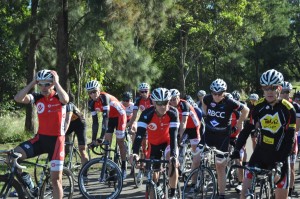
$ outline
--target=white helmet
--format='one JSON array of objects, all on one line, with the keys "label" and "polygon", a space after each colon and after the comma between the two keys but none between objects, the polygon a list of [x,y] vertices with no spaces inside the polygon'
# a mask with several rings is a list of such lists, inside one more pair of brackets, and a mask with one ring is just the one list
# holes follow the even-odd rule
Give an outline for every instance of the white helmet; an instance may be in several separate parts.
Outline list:
[{"label": "white helmet", "polygon": [[282,90],[287,90],[291,91],[293,88],[292,84],[286,81],[284,81],[282,85]]},{"label": "white helmet", "polygon": [[235,90],[235,92],[234,90],[231,94],[233,98],[234,99],[238,101],[240,100],[240,96],[241,97],[239,92]]},{"label": "white helmet", "polygon": [[171,97],[175,97],[180,96],[180,92],[176,89],[170,89]]},{"label": "white helmet", "polygon": [[53,81],[53,75],[51,74],[51,70],[47,70],[46,69],[42,70],[38,72],[36,77],[37,79],[37,81],[45,81],[50,80],[48,81]]},{"label": "white helmet", "polygon": [[150,100],[157,101],[169,101],[171,98],[171,94],[169,90],[165,88],[157,88],[153,90],[150,98],[152,99]]},{"label": "white helmet", "polygon": [[216,92],[222,92],[227,90],[227,86],[226,82],[222,79],[217,79],[213,81],[210,86],[210,90]]},{"label": "white helmet", "polygon": [[96,90],[100,88],[100,86],[97,80],[93,80],[89,81],[86,85],[86,89],[87,91]]},{"label": "white helmet", "polygon": [[259,97],[256,93],[252,93],[251,95],[250,93],[249,100],[256,100],[256,102],[259,98]]},{"label": "white helmet", "polygon": [[270,85],[277,86],[283,85],[282,84],[284,80],[282,73],[279,72],[273,69],[272,69],[270,70],[269,70],[265,72],[261,75],[260,82],[261,86],[266,86]]},{"label": "white helmet", "polygon": [[140,83],[138,89],[139,91],[144,90],[150,90],[150,85],[147,83]]},{"label": "white helmet", "polygon": [[198,97],[201,97],[206,95],[206,92],[203,90],[199,90],[197,94]]},{"label": "white helmet", "polygon": [[224,95],[230,99],[234,99],[232,94],[231,93],[227,93]]}]

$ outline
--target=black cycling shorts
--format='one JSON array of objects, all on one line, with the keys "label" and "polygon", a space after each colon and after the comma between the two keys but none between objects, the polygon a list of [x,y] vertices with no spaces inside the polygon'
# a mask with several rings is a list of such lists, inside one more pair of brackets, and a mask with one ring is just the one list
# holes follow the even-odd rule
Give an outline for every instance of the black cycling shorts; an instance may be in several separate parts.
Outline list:
[{"label": "black cycling shorts", "polygon": [[82,122],[79,118],[77,120],[71,121],[68,129],[66,133],[66,136],[69,135],[73,132],[75,132],[77,138],[78,144],[79,145],[86,145],[87,143],[86,132],[87,126],[86,128],[86,123]]}]

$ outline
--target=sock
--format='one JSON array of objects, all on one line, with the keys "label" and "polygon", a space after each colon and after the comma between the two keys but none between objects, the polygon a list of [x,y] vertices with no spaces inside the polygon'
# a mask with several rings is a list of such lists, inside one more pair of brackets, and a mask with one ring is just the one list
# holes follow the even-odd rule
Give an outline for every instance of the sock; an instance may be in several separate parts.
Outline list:
[{"label": "sock", "polygon": [[126,161],[122,161],[121,169],[124,170],[126,169]]},{"label": "sock", "polygon": [[289,188],[288,196],[291,196],[292,194],[293,188]]},{"label": "sock", "polygon": [[219,197],[219,199],[225,199],[225,194],[220,194]]},{"label": "sock", "polygon": [[175,194],[175,188],[171,188],[171,191],[170,196],[174,196]]}]

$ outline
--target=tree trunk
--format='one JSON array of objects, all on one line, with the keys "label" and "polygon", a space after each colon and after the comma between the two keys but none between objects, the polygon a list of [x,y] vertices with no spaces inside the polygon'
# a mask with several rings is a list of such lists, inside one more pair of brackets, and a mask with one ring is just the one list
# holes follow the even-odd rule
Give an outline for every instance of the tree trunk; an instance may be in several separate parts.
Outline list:
[{"label": "tree trunk", "polygon": [[69,74],[68,52],[68,0],[57,0],[58,7],[59,9],[57,17],[58,26],[57,37],[57,69],[61,86],[68,92],[70,91]]},{"label": "tree trunk", "polygon": [[180,32],[180,66],[180,74],[179,85],[179,89],[181,93],[181,97],[185,96],[186,92],[185,81],[186,77],[185,72],[185,68],[187,49],[188,31],[186,30],[187,28],[182,25],[182,28]]},{"label": "tree trunk", "polygon": [[[36,70],[37,69],[36,62],[36,50],[38,42],[38,40],[36,35],[33,30],[32,32],[31,30],[30,37],[29,51],[28,60],[28,65],[27,69],[28,73],[27,78],[27,84],[28,84],[32,81],[35,76]],[[25,127],[25,131],[28,131],[34,133],[35,131],[35,110],[34,106],[30,104],[31,105],[26,106],[26,112]],[[32,0],[31,3],[31,25],[30,25],[32,29],[36,24],[36,17],[38,4],[38,0]],[[31,88],[33,89],[29,92],[33,92],[34,88]]]}]

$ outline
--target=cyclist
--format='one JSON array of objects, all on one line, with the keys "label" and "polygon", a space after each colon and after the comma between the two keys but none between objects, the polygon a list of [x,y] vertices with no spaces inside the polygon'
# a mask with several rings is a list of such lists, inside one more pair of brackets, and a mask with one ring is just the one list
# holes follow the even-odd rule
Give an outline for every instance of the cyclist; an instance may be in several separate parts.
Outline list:
[{"label": "cyclist", "polygon": [[[240,111],[241,113],[240,117],[236,125],[237,129],[242,130],[243,122],[246,118],[248,114],[249,110],[246,106],[237,101],[226,96],[227,85],[225,81],[221,79],[217,79],[212,82],[210,86],[211,94],[205,96],[203,100],[203,109],[206,113],[205,124],[205,133],[202,137],[200,143],[205,145],[205,143],[209,146],[215,146],[219,150],[224,152],[228,152],[230,139],[231,129],[231,116],[234,110]],[[219,195],[219,199],[225,198],[226,174],[225,170],[226,168],[226,162],[223,157],[216,156],[216,167],[218,183]]]},{"label": "cyclist", "polygon": [[[74,101],[74,97],[71,93],[69,96],[70,100],[66,107],[66,117],[65,121],[66,141],[68,136],[73,132],[75,132],[77,138],[79,151],[81,156],[81,162],[83,166],[88,160],[88,158],[86,152],[86,143],[87,145],[86,130],[87,128],[85,119],[83,115],[73,102]],[[69,151],[71,150],[73,149],[69,149]]]},{"label": "cyclist", "polygon": [[[239,151],[246,142],[247,139],[252,130],[256,128],[260,128],[260,134],[258,137],[258,141],[253,153],[249,161],[249,166],[256,166],[265,169],[270,169],[274,167],[276,162],[283,162],[282,174],[280,180],[276,179],[277,188],[275,192],[276,198],[284,199],[288,197],[289,176],[288,173],[289,168],[288,157],[292,149],[292,146],[294,142],[294,138],[296,123],[296,114],[292,104],[284,99],[280,99],[279,96],[282,88],[281,86],[283,82],[283,77],[281,73],[273,69],[264,72],[261,76],[260,81],[265,98],[261,98],[255,105],[250,117],[250,122],[241,132],[238,138],[236,146],[231,158],[239,158]],[[240,198],[245,198],[245,194],[251,185],[251,181],[252,175],[248,172],[246,172],[244,178],[243,187]]]},{"label": "cyclist", "polygon": [[[62,198],[63,194],[62,183],[62,174],[64,158],[64,151],[65,131],[64,126],[66,110],[66,105],[69,101],[69,97],[59,83],[59,77],[55,71],[51,70],[42,70],[37,73],[35,77],[27,86],[17,93],[14,98],[16,102],[25,104],[34,103],[37,107],[38,121],[39,125],[37,133],[34,138],[24,142],[15,148],[15,151],[21,153],[23,159],[34,157],[47,152],[51,163],[50,172],[51,170],[51,180],[53,188],[53,198]],[[37,84],[40,90],[40,93],[36,93],[28,94],[28,92]]]},{"label": "cyclist", "polygon": [[[232,128],[232,132],[230,136],[230,144],[233,148],[235,145],[235,143],[238,136],[240,132],[241,131],[236,128],[236,125],[239,119],[241,113],[239,112],[241,111],[234,110],[232,114],[232,120],[231,124]],[[240,159],[236,161],[236,164],[241,165],[246,165],[246,157],[247,159],[246,147],[244,146],[240,151]],[[242,189],[243,173],[243,169],[238,169],[237,175],[238,179],[238,184],[235,189],[237,193],[240,193]],[[241,101],[240,100],[240,93],[237,91],[233,91],[231,94],[233,99],[240,102],[240,103],[245,104],[245,102]]]},{"label": "cyclist", "polygon": [[110,144],[112,141],[112,134],[116,128],[116,141],[119,147],[122,162],[121,167],[123,178],[124,180],[126,177],[126,149],[124,141],[125,135],[125,130],[127,118],[124,106],[113,96],[105,92],[100,92],[100,86],[97,80],[91,80],[86,85],[86,89],[90,98],[89,103],[89,108],[91,112],[92,116],[92,145],[95,145],[99,126],[98,117],[97,112],[103,112],[102,117],[102,129],[101,133],[100,138],[101,139],[105,138]]},{"label": "cyclist", "polygon": [[[177,142],[177,138],[179,123],[179,114],[177,110],[173,107],[169,105],[169,101],[171,97],[169,90],[165,88],[155,88],[152,93],[151,96],[154,106],[151,107],[144,110],[139,118],[138,123],[137,135],[133,145],[133,153],[131,156],[130,160],[131,164],[134,158],[139,159],[138,155],[142,140],[147,130],[148,134],[149,151],[148,156],[156,159],[160,159],[162,154],[159,152],[164,149],[164,153],[167,159],[175,159],[176,163],[176,168],[174,174],[170,177],[170,181],[171,193],[170,198],[175,198],[175,188],[177,187],[178,179],[178,169],[177,171],[178,163],[177,157],[178,153]],[[154,177],[154,181],[157,182],[158,181],[158,177],[157,173]]]},{"label": "cyclist", "polygon": [[202,110],[203,99],[206,94],[206,91],[202,90],[199,90],[197,94],[198,100],[196,103],[198,107]]},{"label": "cyclist", "polygon": [[[250,110],[248,117],[245,123],[249,123],[251,113],[254,107],[255,103],[259,100],[259,96],[255,93],[251,93],[253,94],[250,94],[249,99],[248,97],[249,101],[248,106]],[[254,129],[251,133],[252,149],[254,150],[255,147],[257,142],[257,133]]]},{"label": "cyclist", "polygon": [[[150,85],[147,83],[144,82],[139,84],[138,88],[140,96],[137,98],[134,104],[133,110],[133,114],[131,119],[130,120],[127,124],[127,125],[131,131],[132,132],[134,132],[134,124],[136,120],[139,109],[141,112],[148,108],[152,106],[152,102],[150,96]],[[141,154],[142,158],[144,154],[145,156],[147,152],[147,132],[144,138],[143,137],[142,149],[143,153]],[[135,137],[134,135],[133,137]]]},{"label": "cyclist", "polygon": [[[280,93],[280,98],[289,101],[293,106],[296,112],[296,131],[298,131],[300,126],[300,105],[298,105],[295,101],[294,103],[290,97],[289,99],[289,95],[293,88],[292,84],[286,81],[284,81],[282,85],[282,90]],[[289,191],[288,196],[291,197],[293,190],[294,192],[295,174],[295,165],[297,158],[297,153],[298,149],[297,142],[297,135],[295,132],[295,141],[292,153],[289,158],[290,158],[290,174],[291,174]]]},{"label": "cyclist", "polygon": [[[186,101],[180,98],[180,92],[176,89],[170,89],[171,95],[170,105],[174,107],[179,111],[180,123],[178,137],[179,135],[179,143],[181,143],[183,136],[184,132],[187,135],[190,142],[192,151],[195,153],[197,148],[197,146],[200,140],[200,129],[201,123],[195,110],[193,106],[191,105]],[[191,168],[192,170],[198,166],[199,166],[200,160],[200,156],[193,156],[193,160]]]}]

